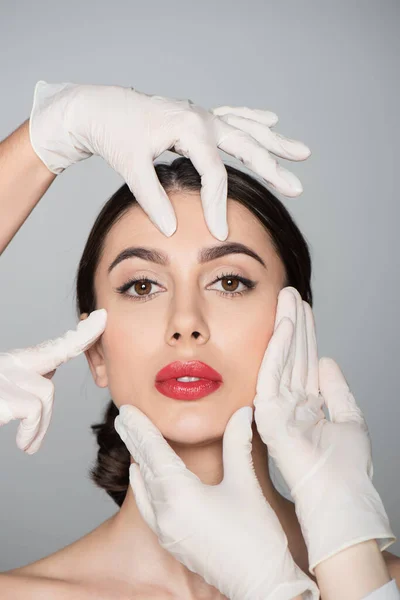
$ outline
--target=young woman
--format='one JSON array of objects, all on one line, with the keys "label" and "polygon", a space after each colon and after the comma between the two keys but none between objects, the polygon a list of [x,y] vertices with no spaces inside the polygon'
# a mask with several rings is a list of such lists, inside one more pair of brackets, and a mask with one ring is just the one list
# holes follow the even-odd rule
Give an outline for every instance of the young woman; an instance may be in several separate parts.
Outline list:
[{"label": "young woman", "polygon": [[[222,434],[233,411],[252,403],[261,360],[273,332],[279,292],[286,286],[293,286],[305,301],[312,305],[310,254],[305,240],[282,204],[259,181],[227,165],[229,242],[210,252],[215,241],[206,225],[203,212],[200,176],[189,160],[182,158],[169,165],[156,165],[155,172],[174,209],[179,227],[171,238],[164,237],[141,208],[127,185],[122,186],[103,207],[90,233],[77,273],[77,314],[83,319],[98,308],[107,309],[107,328],[85,351],[96,384],[110,389],[111,398],[103,423],[94,426],[99,445],[98,462],[92,473],[95,483],[107,491],[119,507],[119,512],[82,539],[48,557],[0,576],[0,589],[42,594],[49,590],[51,597],[68,598],[79,591],[80,597],[115,598],[156,597],[217,599],[225,597],[163,549],[138,510],[129,482],[130,453],[113,426],[121,405],[131,404],[141,409],[153,422],[185,465],[205,483],[216,486],[222,479]],[[190,357],[205,362],[220,374],[224,384],[197,402],[180,402],[160,392],[155,385],[157,373],[168,363]],[[308,574],[308,552],[293,504],[275,490],[268,471],[268,451],[254,427],[252,451],[255,472],[265,499],[275,512],[286,535],[291,556],[300,568]],[[397,557],[379,549],[374,539],[348,549],[352,559],[369,560],[376,578],[368,582],[369,587],[353,589],[354,599],[366,594],[399,575]],[[30,161],[25,170],[26,182],[35,183],[36,199],[51,184],[51,178],[39,165],[27,143],[26,127],[15,144]],[[35,204],[33,191],[30,199],[14,213],[10,202],[9,212],[14,222],[2,236],[4,248]],[[337,563],[331,571],[315,568],[316,578],[327,599],[335,597],[326,582],[339,572]],[[20,446],[36,452],[46,430],[42,427],[30,444]],[[3,164],[12,164],[11,144],[3,153]],[[17,176],[12,184],[9,170],[9,199]],[[7,205],[7,187],[1,197]],[[156,247],[158,254],[142,250]],[[347,574],[346,565],[341,564],[342,574]],[[347,583],[342,583],[341,598]]]}]

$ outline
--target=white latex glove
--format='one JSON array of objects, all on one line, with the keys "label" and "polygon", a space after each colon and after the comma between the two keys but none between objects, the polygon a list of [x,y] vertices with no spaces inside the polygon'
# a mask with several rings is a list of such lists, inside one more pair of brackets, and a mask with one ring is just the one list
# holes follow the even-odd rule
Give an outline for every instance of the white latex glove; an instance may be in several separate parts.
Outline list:
[{"label": "white latex glove", "polygon": [[15,419],[21,419],[17,432],[16,440],[17,446],[28,454],[34,454],[39,448],[48,429],[52,414],[55,389],[51,379],[59,366],[88,349],[99,337],[105,329],[107,314],[105,309],[100,309],[93,312],[78,324],[76,330],[68,330],[63,336],[43,342],[35,346],[0,353],[0,426],[6,424]]},{"label": "white latex glove", "polygon": [[[296,512],[308,550],[310,570],[312,575],[316,565],[346,548],[366,540],[376,539],[382,552],[396,541],[381,499],[372,482],[373,469],[370,438],[367,425],[339,367],[332,358],[318,358],[313,310],[294,287],[286,287],[279,293],[274,333],[267,348],[259,373],[255,401],[255,420],[259,434],[285,480],[295,503]],[[325,402],[329,412],[329,422],[325,417],[322,407]]]},{"label": "white latex glove", "polygon": [[223,440],[224,479],[219,485],[206,485],[188,469],[147,416],[136,407],[124,404],[115,420],[115,427],[135,461],[130,467],[130,480],[138,508],[143,518],[158,537],[160,545],[191,571],[197,574],[231,600],[289,600],[302,593],[306,599],[319,599],[319,588],[295,563],[288,548],[287,538],[276,514],[264,497],[254,470],[251,453],[252,449],[251,407],[245,407],[235,412],[227,424]]},{"label": "white latex glove", "polygon": [[142,208],[157,227],[169,237],[177,229],[176,217],[170,200],[159,182],[152,161],[168,149],[189,158],[200,175],[202,182],[201,197],[206,222],[212,234],[223,241],[228,237],[227,216],[227,173],[217,148],[237,158],[286,196],[298,196],[302,191],[301,183],[296,176],[279,165],[269,152],[290,160],[305,160],[311,152],[303,143],[285,138],[269,130],[279,119],[271,111],[225,106],[208,111],[187,100],[171,99],[142,93],[132,88],[110,85],[96,85],[68,83],[48,83],[39,80],[35,87],[33,105],[30,117],[30,140],[35,152],[51,172],[58,174],[71,165],[94,155],[99,155],[116,171],[121,175]]}]

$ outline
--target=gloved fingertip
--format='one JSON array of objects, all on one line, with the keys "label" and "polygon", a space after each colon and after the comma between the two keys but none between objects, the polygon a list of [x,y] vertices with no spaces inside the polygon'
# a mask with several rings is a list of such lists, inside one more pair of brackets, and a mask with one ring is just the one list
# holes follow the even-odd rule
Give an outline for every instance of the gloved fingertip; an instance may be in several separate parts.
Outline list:
[{"label": "gloved fingertip", "polygon": [[161,226],[160,226],[162,233],[168,237],[171,237],[175,232],[177,228],[177,226],[176,222],[167,222],[169,223],[165,223]]},{"label": "gloved fingertip", "polygon": [[218,226],[213,228],[212,234],[220,241],[226,241],[227,237],[228,237],[229,233],[227,224],[225,223],[224,225],[218,224]]}]

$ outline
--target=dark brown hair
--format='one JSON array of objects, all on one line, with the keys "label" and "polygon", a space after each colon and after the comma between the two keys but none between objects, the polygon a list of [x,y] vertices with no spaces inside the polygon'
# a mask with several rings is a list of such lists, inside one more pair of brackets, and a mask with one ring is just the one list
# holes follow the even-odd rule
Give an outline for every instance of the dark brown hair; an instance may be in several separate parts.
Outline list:
[{"label": "dark brown hair", "polygon": [[[298,290],[302,298],[312,306],[311,273],[311,258],[307,242],[284,205],[259,181],[254,177],[225,163],[228,176],[228,197],[242,204],[257,217],[269,234],[274,247],[284,266],[286,274],[285,286],[293,286]],[[76,277],[76,308],[79,319],[81,313],[90,313],[98,308],[94,286],[94,276],[103,252],[107,235],[113,226],[137,201],[125,183],[111,197],[104,205],[96,219],[87,240],[79,265]],[[130,454],[114,427],[114,421],[119,412],[111,399],[104,412],[103,422],[91,425],[99,446],[96,462],[90,471],[90,477],[97,486],[105,490],[120,507],[123,503],[129,484]],[[154,166],[159,180],[164,189],[168,193],[174,190],[191,191],[200,191],[201,185],[200,176],[188,158],[179,157],[169,164],[159,163]]]}]

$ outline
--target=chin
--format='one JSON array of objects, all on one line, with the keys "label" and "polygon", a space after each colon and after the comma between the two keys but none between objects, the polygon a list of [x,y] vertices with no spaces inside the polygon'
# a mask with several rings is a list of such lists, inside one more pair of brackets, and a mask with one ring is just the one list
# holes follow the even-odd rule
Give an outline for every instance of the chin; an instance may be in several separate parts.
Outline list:
[{"label": "chin", "polygon": [[197,446],[207,445],[217,441],[222,440],[226,425],[228,419],[220,420],[210,413],[207,417],[203,416],[186,414],[172,420],[160,418],[157,426],[163,436],[169,443],[174,444]]}]

